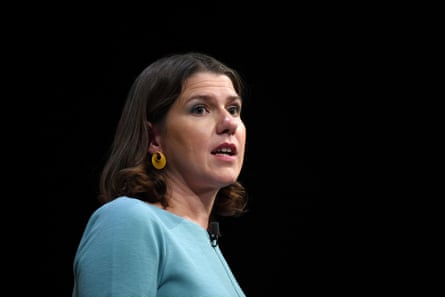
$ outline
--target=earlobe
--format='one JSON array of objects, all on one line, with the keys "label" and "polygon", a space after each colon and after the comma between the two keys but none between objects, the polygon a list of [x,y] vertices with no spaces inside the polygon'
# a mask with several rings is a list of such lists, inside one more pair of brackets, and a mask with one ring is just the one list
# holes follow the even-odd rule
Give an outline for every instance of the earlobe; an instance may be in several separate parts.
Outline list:
[{"label": "earlobe", "polygon": [[151,140],[149,144],[148,151],[151,154],[153,154],[157,152],[161,151],[161,149],[159,145],[153,140]]}]

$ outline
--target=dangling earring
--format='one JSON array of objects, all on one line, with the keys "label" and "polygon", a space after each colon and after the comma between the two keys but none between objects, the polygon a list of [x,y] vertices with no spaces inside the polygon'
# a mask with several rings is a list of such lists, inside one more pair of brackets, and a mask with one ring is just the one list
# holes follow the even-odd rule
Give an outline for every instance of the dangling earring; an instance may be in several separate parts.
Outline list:
[{"label": "dangling earring", "polygon": [[166,165],[166,159],[165,155],[161,152],[157,152],[153,154],[152,155],[151,162],[154,167],[159,170],[163,169]]}]

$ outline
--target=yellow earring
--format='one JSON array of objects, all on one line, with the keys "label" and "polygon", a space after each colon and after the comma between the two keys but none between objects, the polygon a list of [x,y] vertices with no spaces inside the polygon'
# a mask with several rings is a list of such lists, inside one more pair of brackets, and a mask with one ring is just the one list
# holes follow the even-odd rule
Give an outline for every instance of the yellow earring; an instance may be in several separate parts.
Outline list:
[{"label": "yellow earring", "polygon": [[152,155],[151,162],[154,167],[159,170],[164,168],[166,165],[166,159],[165,155],[161,152],[157,152],[153,154]]}]

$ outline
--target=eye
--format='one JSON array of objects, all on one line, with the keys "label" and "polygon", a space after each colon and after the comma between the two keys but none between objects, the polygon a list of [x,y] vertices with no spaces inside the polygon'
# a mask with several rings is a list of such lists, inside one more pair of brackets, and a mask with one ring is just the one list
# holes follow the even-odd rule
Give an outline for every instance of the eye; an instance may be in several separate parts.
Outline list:
[{"label": "eye", "polygon": [[227,109],[229,112],[231,114],[235,116],[239,115],[241,111],[241,106],[237,104],[236,105],[232,105],[227,108]]},{"label": "eye", "polygon": [[205,105],[201,104],[197,104],[192,107],[191,112],[195,114],[203,114],[207,111]]}]

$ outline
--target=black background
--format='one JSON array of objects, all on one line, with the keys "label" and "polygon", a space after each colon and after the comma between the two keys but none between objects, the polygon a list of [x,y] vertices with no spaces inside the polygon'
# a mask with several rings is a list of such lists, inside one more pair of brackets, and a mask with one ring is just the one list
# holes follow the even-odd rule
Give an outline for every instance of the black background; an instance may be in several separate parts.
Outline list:
[{"label": "black background", "polygon": [[337,151],[342,138],[335,131],[342,123],[343,106],[353,90],[350,83],[361,84],[356,75],[358,67],[364,63],[358,29],[351,18],[346,20],[333,13],[330,7],[256,8],[241,10],[236,8],[184,7],[145,8],[135,7],[118,13],[77,13],[70,11],[38,20],[29,26],[32,48],[26,58],[31,61],[28,78],[36,83],[36,94],[29,105],[33,121],[29,125],[37,137],[33,142],[39,154],[38,167],[33,169],[39,205],[39,218],[45,222],[29,241],[36,245],[38,264],[37,276],[46,296],[70,296],[72,288],[72,264],[75,251],[88,218],[99,205],[96,200],[98,177],[114,132],[126,94],[135,77],[151,62],[166,54],[193,50],[208,53],[238,70],[244,78],[248,91],[243,115],[247,130],[247,159],[240,178],[250,194],[249,213],[240,218],[221,221],[220,246],[240,284],[248,296],[307,296],[323,292],[343,293],[352,290],[348,284],[358,281],[354,247],[344,229],[345,213],[354,206],[345,209],[342,200],[346,193],[337,190],[332,181],[340,179],[332,167],[333,153]]}]

